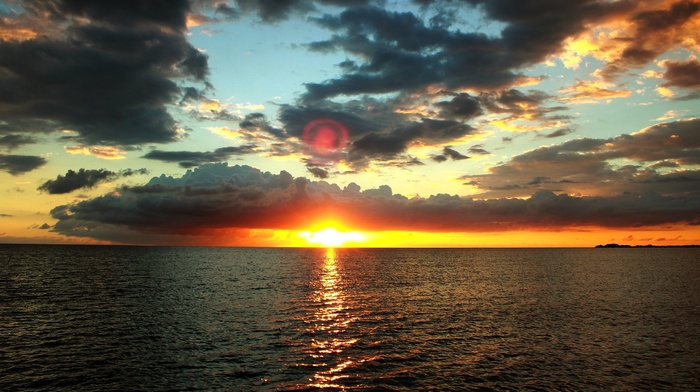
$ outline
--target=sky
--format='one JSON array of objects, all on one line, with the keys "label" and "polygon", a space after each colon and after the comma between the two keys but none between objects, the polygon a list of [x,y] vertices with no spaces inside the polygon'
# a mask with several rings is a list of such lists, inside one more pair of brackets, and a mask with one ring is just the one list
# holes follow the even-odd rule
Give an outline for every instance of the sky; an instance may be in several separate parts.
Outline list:
[{"label": "sky", "polygon": [[236,246],[308,246],[315,233],[329,228],[347,234],[355,246],[413,247],[586,247],[604,243],[683,245],[700,244],[700,1],[630,0],[404,0],[190,0],[96,2],[84,0],[0,1],[0,242]]}]

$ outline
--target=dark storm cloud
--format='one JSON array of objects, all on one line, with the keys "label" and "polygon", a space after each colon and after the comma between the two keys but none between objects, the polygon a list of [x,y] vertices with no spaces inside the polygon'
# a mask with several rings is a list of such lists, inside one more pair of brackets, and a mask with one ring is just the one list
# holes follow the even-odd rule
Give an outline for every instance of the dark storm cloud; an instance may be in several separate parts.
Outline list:
[{"label": "dark storm cloud", "polygon": [[[331,213],[350,226],[359,230],[496,231],[576,228],[582,226],[615,227],[637,227],[696,222],[700,217],[700,199],[681,196],[672,197],[651,193],[601,197],[574,197],[543,190],[534,192],[529,198],[478,200],[443,194],[409,199],[395,193],[386,185],[363,191],[357,184],[350,184],[344,189],[324,181],[315,182],[293,177],[284,171],[276,175],[245,166],[229,167],[225,165],[205,165],[191,171],[181,178],[158,176],[142,187],[123,187],[120,191],[75,203],[54,208],[50,214],[58,221],[52,230],[64,235],[115,241],[143,243],[166,243],[181,239],[181,243],[196,243],[194,236],[213,235],[218,228],[246,228],[297,229],[314,223],[317,218]],[[538,182],[547,182],[543,176]]]},{"label": "dark storm cloud", "polygon": [[[598,195],[609,195],[627,191],[635,193],[655,192],[664,195],[700,195],[700,170],[689,168],[673,171],[668,170],[682,165],[693,166],[700,164],[700,135],[697,131],[700,120],[692,119],[659,124],[629,135],[622,135],[608,139],[573,139],[557,145],[540,147],[516,156],[509,161],[490,168],[487,175],[467,175],[459,178],[467,183],[476,184],[483,192],[479,197],[525,196],[537,189],[547,189],[552,191]],[[532,177],[549,178],[548,182],[533,182]],[[618,160],[626,160],[631,164],[619,165]]]},{"label": "dark storm cloud", "polygon": [[88,189],[92,188],[100,183],[109,182],[121,177],[126,177],[138,174],[148,174],[148,170],[144,168],[135,170],[128,169],[117,172],[110,171],[105,169],[85,169],[81,168],[77,172],[69,169],[65,175],[58,175],[55,180],[49,180],[38,187],[38,191],[44,191],[50,194],[65,194],[80,189]]},{"label": "dark storm cloud", "polygon": [[[31,39],[0,42],[0,115],[12,128],[24,124],[23,132],[31,132],[69,129],[78,133],[80,141],[87,144],[131,145],[155,142],[169,142],[177,139],[176,122],[167,111],[166,105],[179,102],[183,92],[176,81],[189,81],[206,84],[207,58],[189,43],[184,33],[188,1],[142,1],[96,2],[64,0],[60,1],[26,1],[21,4],[27,12],[13,17],[32,19],[35,25],[46,24],[54,30],[53,34],[37,36]],[[43,130],[32,127],[28,122],[43,123]]]},{"label": "dark storm cloud", "polygon": [[142,158],[167,162],[178,162],[179,166],[186,168],[194,167],[202,164],[225,161],[232,156],[250,154],[255,153],[257,146],[252,144],[247,145],[223,147],[215,150],[206,152],[186,151],[170,151],[152,150],[142,157]]},{"label": "dark storm cloud", "polygon": [[36,143],[36,139],[32,137],[24,135],[11,134],[0,137],[0,148],[3,148],[9,151],[13,150],[23,145]]},{"label": "dark storm cloud", "polygon": [[16,176],[36,169],[47,163],[46,159],[40,156],[18,155],[10,155],[0,154],[0,169]]}]

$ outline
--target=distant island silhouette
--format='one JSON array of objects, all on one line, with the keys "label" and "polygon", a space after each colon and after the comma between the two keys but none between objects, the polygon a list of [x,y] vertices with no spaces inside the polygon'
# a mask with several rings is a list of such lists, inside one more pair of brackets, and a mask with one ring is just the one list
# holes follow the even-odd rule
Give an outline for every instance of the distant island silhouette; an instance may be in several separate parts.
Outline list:
[{"label": "distant island silhouette", "polygon": [[624,244],[610,243],[604,245],[600,244],[595,246],[595,248],[650,248],[660,247],[658,248],[679,247],[700,247],[700,245],[696,244],[686,245],[653,245],[649,244],[645,245],[632,245]]}]

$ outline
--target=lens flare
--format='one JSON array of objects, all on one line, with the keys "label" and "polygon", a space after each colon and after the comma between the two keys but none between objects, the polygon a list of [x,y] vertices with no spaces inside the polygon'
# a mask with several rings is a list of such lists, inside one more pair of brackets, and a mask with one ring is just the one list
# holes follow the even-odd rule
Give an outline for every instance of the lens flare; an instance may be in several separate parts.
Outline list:
[{"label": "lens flare", "polygon": [[303,140],[306,145],[310,147],[315,154],[323,156],[330,156],[345,148],[348,142],[348,130],[341,124],[334,120],[326,118],[321,118],[310,122],[303,128]]}]

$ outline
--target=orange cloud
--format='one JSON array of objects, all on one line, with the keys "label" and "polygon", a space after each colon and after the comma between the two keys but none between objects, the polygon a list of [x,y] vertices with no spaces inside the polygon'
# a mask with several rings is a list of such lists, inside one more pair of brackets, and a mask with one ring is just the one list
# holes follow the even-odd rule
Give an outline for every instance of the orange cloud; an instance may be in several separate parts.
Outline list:
[{"label": "orange cloud", "polygon": [[576,69],[584,57],[589,56],[603,61],[607,63],[601,74],[609,81],[628,69],[640,67],[654,60],[660,55],[674,48],[683,48],[696,53],[700,51],[700,20],[697,16],[700,11],[700,4],[696,1],[680,0],[682,1],[667,0],[663,1],[638,1],[635,8],[612,14],[610,18],[597,24],[578,36],[567,39],[564,46],[564,51],[558,56],[564,65]]},{"label": "orange cloud", "polygon": [[622,98],[631,96],[631,92],[623,89],[615,89],[613,84],[602,80],[586,81],[579,80],[577,83],[570,87],[562,89],[559,91],[566,96],[560,98],[561,100],[574,103],[596,103],[602,100],[606,100],[616,98]]},{"label": "orange cloud", "polygon": [[83,155],[94,156],[98,158],[109,160],[117,160],[126,159],[125,152],[118,147],[114,146],[91,147],[83,146],[65,146],[64,148],[67,153],[74,155],[82,154]]}]

